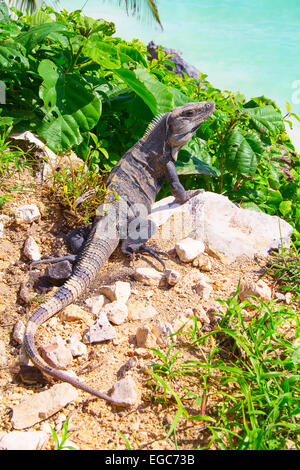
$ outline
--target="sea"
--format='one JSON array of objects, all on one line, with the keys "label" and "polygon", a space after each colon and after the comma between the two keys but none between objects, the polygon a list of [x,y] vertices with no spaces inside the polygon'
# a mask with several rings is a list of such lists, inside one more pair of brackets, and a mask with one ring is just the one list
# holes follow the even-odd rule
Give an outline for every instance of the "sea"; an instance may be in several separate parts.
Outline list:
[{"label": "sea", "polygon": [[[163,30],[147,14],[147,8],[144,8],[140,19],[126,14],[125,1],[121,2],[123,7],[118,5],[118,1],[100,0],[61,0],[60,7],[68,10],[83,9],[83,13],[94,18],[103,18],[114,22],[116,26],[116,35],[127,40],[138,38],[146,44],[152,40],[157,44],[181,51],[185,59],[207,75],[211,84],[223,90],[241,91],[248,98],[264,95],[276,101],[285,115],[287,101],[292,107],[292,112],[300,115],[300,0],[156,0]],[[300,123],[293,119],[293,130],[287,129],[298,152],[300,152]]]}]

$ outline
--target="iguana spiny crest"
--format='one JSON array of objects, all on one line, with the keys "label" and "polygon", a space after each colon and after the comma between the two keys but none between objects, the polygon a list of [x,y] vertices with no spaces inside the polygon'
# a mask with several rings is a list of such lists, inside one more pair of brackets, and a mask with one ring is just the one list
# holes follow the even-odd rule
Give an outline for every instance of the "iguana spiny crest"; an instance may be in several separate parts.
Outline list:
[{"label": "iguana spiny crest", "polygon": [[156,115],[148,126],[144,135],[141,140],[142,142],[150,138],[154,133],[157,134],[160,127],[164,127],[166,133],[165,137],[165,141],[170,147],[173,160],[176,161],[179,150],[188,142],[198,129],[201,124],[214,113],[215,106],[214,102],[210,101],[206,101],[202,102],[191,102],[178,107],[167,113]]}]

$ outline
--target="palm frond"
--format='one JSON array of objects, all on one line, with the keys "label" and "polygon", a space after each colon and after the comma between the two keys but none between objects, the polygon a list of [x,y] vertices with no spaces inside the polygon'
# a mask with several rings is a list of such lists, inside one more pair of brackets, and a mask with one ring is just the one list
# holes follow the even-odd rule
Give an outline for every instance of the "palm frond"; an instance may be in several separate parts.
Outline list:
[{"label": "palm frond", "polygon": [[156,1],[152,0],[115,0],[120,5],[125,5],[126,10],[127,14],[135,16],[139,18],[145,13],[151,15],[160,26],[162,30],[163,28],[159,15],[157,6]]}]

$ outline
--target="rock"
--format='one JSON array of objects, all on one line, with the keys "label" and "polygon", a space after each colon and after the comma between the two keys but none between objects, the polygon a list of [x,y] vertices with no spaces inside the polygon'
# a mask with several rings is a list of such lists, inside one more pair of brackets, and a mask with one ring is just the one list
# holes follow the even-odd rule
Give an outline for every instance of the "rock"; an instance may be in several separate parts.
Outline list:
[{"label": "rock", "polygon": [[158,314],[157,310],[152,306],[150,305],[146,305],[145,303],[141,302],[133,302],[128,305],[128,320],[133,320],[131,321],[140,320],[147,320],[152,318]]},{"label": "rock", "polygon": [[163,279],[164,275],[164,274],[152,268],[142,267],[138,267],[137,269],[136,267],[134,274],[134,278],[138,281],[142,282],[145,285],[157,285]]},{"label": "rock", "polygon": [[[199,80],[199,70],[192,65],[187,62],[182,56],[181,52],[174,49],[163,48],[162,49],[165,54],[168,55],[172,54],[173,56],[169,59],[174,63],[174,67],[168,65],[164,65],[167,69],[175,72],[179,76],[184,78],[184,73],[190,77]],[[151,58],[157,59],[157,50],[159,47],[152,40],[147,46],[147,51],[151,54]]]},{"label": "rock", "polygon": [[5,343],[1,340],[0,341],[0,366],[7,366],[7,355]]},{"label": "rock", "polygon": [[67,347],[70,351],[73,357],[77,357],[88,354],[87,353],[87,349],[86,345],[81,342],[78,335],[76,333],[71,336],[71,337],[67,339],[66,344],[67,342]]},{"label": "rock", "polygon": [[73,270],[72,271],[72,266],[70,262],[67,260],[63,260],[48,266],[47,267],[45,271],[45,277],[46,277],[48,281],[55,285],[59,286],[63,284],[71,275]]},{"label": "rock", "polygon": [[119,325],[123,323],[127,319],[128,315],[128,310],[126,304],[119,301],[115,301],[105,305],[102,310],[102,312],[106,315],[108,320],[112,323],[116,325]]},{"label": "rock", "polygon": [[[192,317],[194,316],[193,310],[191,309],[186,309],[186,310],[182,312],[173,320],[172,325],[172,329],[174,333],[177,333],[184,329],[186,326],[191,327],[193,326],[193,321]],[[176,340],[176,336],[174,336],[173,339]]]},{"label": "rock", "polygon": [[109,299],[104,295],[100,294],[89,298],[85,300],[85,302],[93,315],[98,315],[100,312],[103,306],[107,304],[109,301]]},{"label": "rock", "polygon": [[210,259],[209,256],[204,253],[202,253],[193,260],[193,266],[197,267],[201,270],[205,272],[207,272],[211,271],[212,267],[212,264]]},{"label": "rock", "polygon": [[155,347],[156,343],[156,339],[152,332],[150,327],[145,325],[140,327],[139,327],[136,332],[136,344],[138,348],[148,348]]},{"label": "rock", "polygon": [[262,280],[257,281],[256,283],[253,281],[245,279],[241,279],[240,283],[239,298],[242,301],[246,299],[250,301],[254,301],[254,299],[251,299],[251,296],[255,296],[261,299],[266,302],[270,301],[272,296],[270,287]]},{"label": "rock", "polygon": [[39,450],[45,445],[49,438],[49,436],[46,432],[42,431],[31,431],[27,432],[17,431],[13,431],[6,434],[1,438],[0,443],[0,450]]},{"label": "rock", "polygon": [[22,282],[19,293],[19,297],[25,302],[27,303],[32,297],[32,293],[31,295],[30,291],[26,285],[26,283],[24,282]]},{"label": "rock", "polygon": [[39,246],[38,245],[32,236],[29,236],[25,242],[23,252],[26,257],[31,261],[37,261],[41,259],[41,255]]},{"label": "rock", "polygon": [[15,341],[19,344],[22,344],[23,342],[25,332],[26,328],[22,321],[20,320],[15,324],[12,336]]},{"label": "rock", "polygon": [[45,360],[48,363],[53,367],[59,369],[65,369],[72,363],[73,359],[71,352],[65,345],[61,337],[58,336],[50,343],[40,348],[41,355]]},{"label": "rock", "polygon": [[10,220],[10,217],[8,215],[4,214],[0,214],[0,221],[3,225],[7,224]]},{"label": "rock", "polygon": [[201,240],[204,244],[208,253],[218,257],[224,262],[229,263],[235,260],[240,256],[245,255],[251,259],[257,256],[267,256],[269,251],[281,246],[290,247],[290,237],[293,227],[282,219],[264,213],[238,207],[223,195],[209,192],[205,192],[192,198],[184,204],[178,204],[172,196],[161,200],[154,204],[149,218],[159,228],[158,233],[168,229],[171,238],[178,230],[172,223],[172,217],[192,219],[189,230],[184,237],[191,237],[196,240]]},{"label": "rock", "polygon": [[118,380],[119,379],[124,378],[126,373],[127,372],[138,365],[138,359],[134,356],[128,360],[125,364],[121,366],[117,373]]},{"label": "rock", "polygon": [[213,291],[213,287],[203,279],[199,281],[193,286],[193,288],[197,294],[201,297],[202,300],[207,300],[209,299],[211,294]]},{"label": "rock", "polygon": [[200,240],[195,240],[189,237],[177,243],[176,242],[175,249],[178,256],[182,262],[189,262],[194,260],[199,254],[204,252],[205,248],[204,243]]},{"label": "rock", "polygon": [[135,405],[138,400],[138,396],[135,382],[129,375],[115,383],[112,389],[111,394],[111,398],[128,404],[129,405]]},{"label": "rock", "polygon": [[12,407],[12,415],[11,422],[14,429],[24,429],[32,426],[37,423],[46,419],[59,411],[69,403],[75,400],[79,396],[79,391],[71,385],[67,383],[58,383],[47,390],[34,395],[27,398],[20,403]]},{"label": "rock", "polygon": [[287,305],[289,305],[291,302],[293,298],[292,294],[291,292],[287,292],[285,296],[285,300]]},{"label": "rock", "polygon": [[102,342],[116,338],[116,332],[114,327],[109,322],[105,313],[101,312],[101,313],[98,319],[90,328],[86,330],[84,336],[83,341],[90,344],[95,343]]},{"label": "rock", "polygon": [[179,282],[181,275],[177,271],[169,269],[165,269],[165,273],[166,279],[169,285],[173,286]]},{"label": "rock", "polygon": [[61,311],[59,315],[62,321],[81,321],[85,323],[89,326],[93,324],[93,320],[88,312],[83,309],[80,307],[74,304],[70,304],[70,305],[66,307]]},{"label": "rock", "polygon": [[176,337],[170,337],[170,335],[174,334],[174,331],[171,324],[167,322],[159,322],[153,326],[152,331],[156,338],[157,343],[161,345],[170,345],[171,343],[176,341]]},{"label": "rock", "polygon": [[114,301],[118,301],[123,303],[127,302],[131,294],[131,287],[129,282],[117,281],[114,285],[110,286],[109,285],[100,287],[99,292],[109,298],[112,302]]},{"label": "rock", "polygon": [[285,301],[286,299],[285,295],[283,293],[277,292],[276,291],[275,296],[278,300]]},{"label": "rock", "polygon": [[0,238],[3,238],[4,232],[4,226],[3,222],[0,222]]},{"label": "rock", "polygon": [[30,224],[35,221],[39,220],[41,216],[40,212],[38,208],[35,204],[32,204],[28,205],[23,205],[18,207],[15,212],[15,216],[18,223],[26,223]]}]

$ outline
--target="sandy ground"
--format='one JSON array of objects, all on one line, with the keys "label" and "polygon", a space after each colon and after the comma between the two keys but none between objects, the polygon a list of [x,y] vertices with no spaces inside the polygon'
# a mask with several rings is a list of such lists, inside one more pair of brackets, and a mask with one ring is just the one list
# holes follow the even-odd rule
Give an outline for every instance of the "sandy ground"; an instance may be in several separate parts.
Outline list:
[{"label": "sandy ground", "polygon": [[[159,313],[152,321],[128,321],[116,327],[117,337],[113,341],[89,346],[88,357],[75,358],[71,367],[87,383],[101,390],[107,390],[116,382],[119,369],[134,355],[138,358],[137,366],[127,373],[135,380],[140,398],[136,405],[129,410],[116,409],[102,400],[89,401],[90,395],[81,391],[78,399],[50,418],[33,426],[31,430],[43,429],[46,423],[54,427],[62,413],[67,417],[71,417],[69,429],[72,442],[80,449],[126,449],[123,434],[128,440],[132,449],[175,449],[174,438],[164,439],[177,410],[174,400],[163,401],[160,396],[150,384],[150,361],[158,358],[148,349],[139,354],[134,343],[135,332],[142,323],[152,324],[157,320],[171,322],[187,308],[192,308],[195,313],[202,308],[208,309],[210,302],[204,304],[192,288],[193,278],[199,271],[190,264],[182,264],[171,249],[167,267],[175,269],[181,273],[181,281],[173,289],[166,285],[145,286],[133,279],[133,263],[117,249],[100,273],[99,281],[92,286],[86,297],[97,294],[100,285],[113,283],[118,280],[130,282],[132,291],[130,301],[151,304]],[[28,260],[23,255],[24,242],[29,235],[33,236],[41,247],[43,254],[66,253],[64,237],[72,227],[65,217],[65,213],[48,191],[37,185],[34,177],[27,170],[6,180],[6,188],[19,187],[18,191],[12,192],[13,198],[8,200],[1,212],[9,217],[4,229],[4,235],[0,243],[0,340],[6,346],[0,369],[0,413],[1,417],[0,432],[13,431],[10,419],[12,406],[25,398],[49,387],[51,383],[30,385],[23,383],[18,373],[20,346],[12,338],[12,331],[17,321],[22,320],[25,324],[36,307],[36,302],[26,303],[19,298],[20,284],[25,281],[32,296],[37,300],[53,294],[53,289],[40,287],[38,282],[45,268],[40,268],[30,272]],[[225,299],[234,293],[241,277],[245,275],[250,279],[257,280],[264,272],[265,260],[240,260],[230,265],[225,265],[211,257],[212,269],[207,275],[213,290],[211,301],[216,298]],[[183,449],[196,449],[206,444],[208,435],[203,422],[188,422],[183,420],[178,425],[177,434],[178,448]],[[65,340],[75,332],[82,334],[87,325],[81,322],[64,322],[58,315],[41,327],[37,340],[41,344],[47,343],[58,333]],[[38,205],[42,214],[41,220],[29,226],[16,224],[13,214],[18,205],[33,203]],[[197,387],[183,375],[170,383],[179,395],[185,386],[197,392]],[[136,266],[154,266],[160,271],[160,264],[144,257],[135,263]],[[183,360],[193,358],[193,349],[183,347],[180,356]],[[210,404],[217,400],[213,395],[208,399],[207,408],[209,414]],[[87,309],[83,297],[75,303]],[[200,326],[207,332],[213,323]],[[265,280],[272,288],[273,280],[265,276]],[[54,448],[51,438],[45,448]],[[166,353],[168,347],[162,346],[160,350]]]}]

